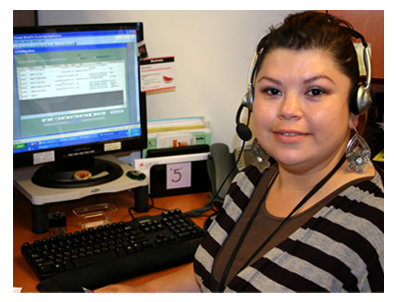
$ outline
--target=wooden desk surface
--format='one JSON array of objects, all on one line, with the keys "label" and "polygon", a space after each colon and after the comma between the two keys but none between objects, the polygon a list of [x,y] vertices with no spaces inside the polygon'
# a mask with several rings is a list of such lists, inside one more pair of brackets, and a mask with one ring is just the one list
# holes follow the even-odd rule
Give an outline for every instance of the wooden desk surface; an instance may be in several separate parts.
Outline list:
[{"label": "wooden desk surface", "polygon": [[[14,188],[13,213],[13,287],[22,287],[22,292],[38,292],[36,286],[40,281],[29,266],[21,254],[20,249],[25,242],[31,243],[45,238],[49,238],[49,233],[40,234],[36,234],[31,231],[32,229],[31,205],[29,200],[24,197],[19,191]],[[115,214],[114,221],[130,221],[131,218],[128,212],[128,208],[134,205],[133,192],[127,192],[95,195],[79,200],[49,204],[48,213],[59,212],[65,212],[67,223],[67,233],[80,230],[77,225],[78,219],[73,213],[72,210],[79,207],[103,203],[113,203],[118,209]],[[154,198],[154,206],[167,209],[172,209],[179,208],[184,212],[197,208],[202,208],[209,199],[207,191],[204,193],[191,194],[158,198]],[[148,281],[175,271],[183,267],[184,265],[124,281],[123,284],[136,285],[142,284]],[[147,215],[157,215],[163,212],[152,207],[149,212],[143,213],[137,213],[132,211],[135,217]],[[206,217],[193,218],[193,220],[199,226],[203,227]]]}]

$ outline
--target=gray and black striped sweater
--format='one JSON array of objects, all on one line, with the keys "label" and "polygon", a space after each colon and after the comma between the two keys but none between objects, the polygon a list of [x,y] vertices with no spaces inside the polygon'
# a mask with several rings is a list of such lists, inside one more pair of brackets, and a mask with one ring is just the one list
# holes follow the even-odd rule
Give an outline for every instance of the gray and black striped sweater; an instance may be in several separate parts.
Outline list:
[{"label": "gray and black striped sweater", "polygon": [[[365,180],[346,189],[338,195],[284,241],[264,255],[257,261],[240,272],[225,288],[225,292],[384,292],[384,194],[383,183],[378,172],[372,180]],[[260,172],[254,166],[250,166],[236,176],[225,199],[223,206],[197,250],[194,262],[194,270],[203,292],[211,292],[211,273],[216,256],[218,252],[242,214],[261,176]]]}]

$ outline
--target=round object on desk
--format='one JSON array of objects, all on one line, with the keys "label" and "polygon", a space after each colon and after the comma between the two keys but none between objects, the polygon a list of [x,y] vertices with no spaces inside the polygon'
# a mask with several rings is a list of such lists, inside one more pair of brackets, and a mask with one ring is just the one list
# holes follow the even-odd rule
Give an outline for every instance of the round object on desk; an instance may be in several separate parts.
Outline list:
[{"label": "round object on desk", "polygon": [[79,170],[74,173],[74,179],[76,180],[83,181],[89,179],[93,178],[92,177],[92,173],[86,170]]},{"label": "round object on desk", "polygon": [[128,177],[134,180],[140,180],[140,181],[145,179],[146,177],[147,176],[143,173],[139,171],[135,170],[131,170],[126,173],[127,177]]}]

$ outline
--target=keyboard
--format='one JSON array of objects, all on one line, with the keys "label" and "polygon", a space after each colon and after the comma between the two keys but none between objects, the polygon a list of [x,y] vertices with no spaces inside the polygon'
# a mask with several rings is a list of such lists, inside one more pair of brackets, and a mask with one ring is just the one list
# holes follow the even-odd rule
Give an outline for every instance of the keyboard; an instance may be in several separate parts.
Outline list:
[{"label": "keyboard", "polygon": [[138,217],[129,222],[121,222],[84,230],[23,244],[21,251],[24,257],[41,281],[37,286],[39,292],[83,292],[83,287],[93,290],[111,284],[168,268],[191,262],[195,252],[204,234],[203,230],[187,217],[178,209],[163,212],[159,215]]}]

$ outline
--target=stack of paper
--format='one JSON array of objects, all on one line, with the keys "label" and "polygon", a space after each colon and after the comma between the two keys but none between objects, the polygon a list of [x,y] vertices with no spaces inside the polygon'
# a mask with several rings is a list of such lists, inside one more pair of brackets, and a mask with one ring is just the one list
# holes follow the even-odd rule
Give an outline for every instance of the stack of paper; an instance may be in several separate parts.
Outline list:
[{"label": "stack of paper", "polygon": [[147,154],[147,150],[154,149],[179,147],[183,146],[200,145],[206,144],[210,145],[211,141],[210,122],[205,121],[203,117],[191,117],[187,118],[168,119],[149,121],[148,124],[148,148],[143,153],[143,157],[145,158]]}]

